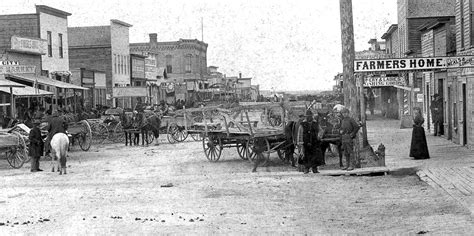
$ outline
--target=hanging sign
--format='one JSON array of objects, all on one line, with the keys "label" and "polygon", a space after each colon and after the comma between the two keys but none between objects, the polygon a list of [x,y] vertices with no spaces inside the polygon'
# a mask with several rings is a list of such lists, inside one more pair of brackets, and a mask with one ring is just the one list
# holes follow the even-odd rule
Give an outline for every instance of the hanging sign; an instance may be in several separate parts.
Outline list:
[{"label": "hanging sign", "polygon": [[470,56],[444,57],[414,58],[399,58],[385,59],[363,60],[354,60],[354,72],[373,72],[394,71],[417,70],[431,70],[438,69],[457,68],[474,67],[474,56],[468,55]]},{"label": "hanging sign", "polygon": [[47,41],[43,39],[36,39],[20,37],[16,36],[12,36],[11,39],[11,49],[17,51],[31,53],[45,55],[47,51]]},{"label": "hanging sign", "polygon": [[403,77],[368,77],[364,79],[364,87],[381,87],[398,85],[399,86],[404,86],[406,85],[405,80]]}]

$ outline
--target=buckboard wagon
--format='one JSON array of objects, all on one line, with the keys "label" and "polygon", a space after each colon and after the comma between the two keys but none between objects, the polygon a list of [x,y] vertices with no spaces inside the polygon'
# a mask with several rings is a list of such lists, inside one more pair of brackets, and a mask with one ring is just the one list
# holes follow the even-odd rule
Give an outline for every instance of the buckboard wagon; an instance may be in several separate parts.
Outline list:
[{"label": "buckboard wagon", "polygon": [[[240,158],[254,162],[256,160],[255,145],[257,139],[264,139],[266,147],[262,154],[268,161],[270,154],[276,152],[280,159],[284,160],[284,150],[293,143],[287,141],[284,131],[284,126],[274,127],[263,122],[259,123],[259,116],[254,115],[252,121],[248,114],[250,110],[259,110],[271,108],[284,108],[277,104],[260,104],[256,105],[251,105],[241,106],[229,109],[215,108],[201,108],[203,113],[203,129],[195,130],[188,130],[188,132],[202,135],[203,139],[202,144],[205,156],[210,161],[216,162],[221,158],[223,148],[231,148],[235,147]],[[210,129],[208,117],[204,114],[206,112],[218,117],[223,128],[217,129]],[[281,120],[285,120],[286,112],[281,112]],[[216,112],[208,112],[214,110]],[[236,118],[240,116],[240,120]],[[215,125],[215,122],[210,124]]]},{"label": "buckboard wagon", "polygon": [[28,158],[28,154],[27,147],[25,140],[22,135],[17,132],[5,131],[0,131],[0,152],[4,154],[10,166],[14,168],[21,168],[25,162],[27,162]]}]

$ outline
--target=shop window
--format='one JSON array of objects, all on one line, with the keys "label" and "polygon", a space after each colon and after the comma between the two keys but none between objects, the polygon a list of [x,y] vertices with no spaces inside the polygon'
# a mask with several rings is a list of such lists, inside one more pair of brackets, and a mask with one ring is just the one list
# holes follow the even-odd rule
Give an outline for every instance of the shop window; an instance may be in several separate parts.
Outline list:
[{"label": "shop window", "polygon": [[52,57],[52,40],[51,31],[47,31],[47,37],[48,53],[48,57]]},{"label": "shop window", "polygon": [[63,36],[62,34],[58,34],[59,44],[59,57],[62,58],[63,58]]}]

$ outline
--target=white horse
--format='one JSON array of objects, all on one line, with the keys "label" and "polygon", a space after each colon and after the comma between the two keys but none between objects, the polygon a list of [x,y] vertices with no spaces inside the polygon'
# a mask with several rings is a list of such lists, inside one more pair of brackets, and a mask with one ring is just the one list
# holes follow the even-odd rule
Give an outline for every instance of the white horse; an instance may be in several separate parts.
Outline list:
[{"label": "white horse", "polygon": [[58,133],[53,136],[53,137],[50,143],[51,147],[51,155],[52,172],[54,172],[54,159],[57,158],[57,170],[61,176],[64,169],[64,174],[67,174],[66,169],[66,159],[68,151],[69,143],[69,139],[67,135],[63,133]]}]

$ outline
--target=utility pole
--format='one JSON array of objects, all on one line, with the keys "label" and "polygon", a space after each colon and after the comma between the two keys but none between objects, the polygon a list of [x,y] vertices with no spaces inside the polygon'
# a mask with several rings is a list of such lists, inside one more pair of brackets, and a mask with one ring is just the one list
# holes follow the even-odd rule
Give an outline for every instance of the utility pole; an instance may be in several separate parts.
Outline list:
[{"label": "utility pole", "polygon": [[[350,107],[351,115],[354,119],[358,120],[360,117],[360,111],[358,101],[358,96],[355,77],[354,74],[354,64],[355,56],[353,24],[352,4],[352,0],[340,0],[340,9],[341,31],[342,58],[343,70],[343,79],[344,91],[346,95],[344,97],[344,105]],[[355,141],[354,162],[355,166],[360,168],[359,141],[360,139],[358,134]]]}]

